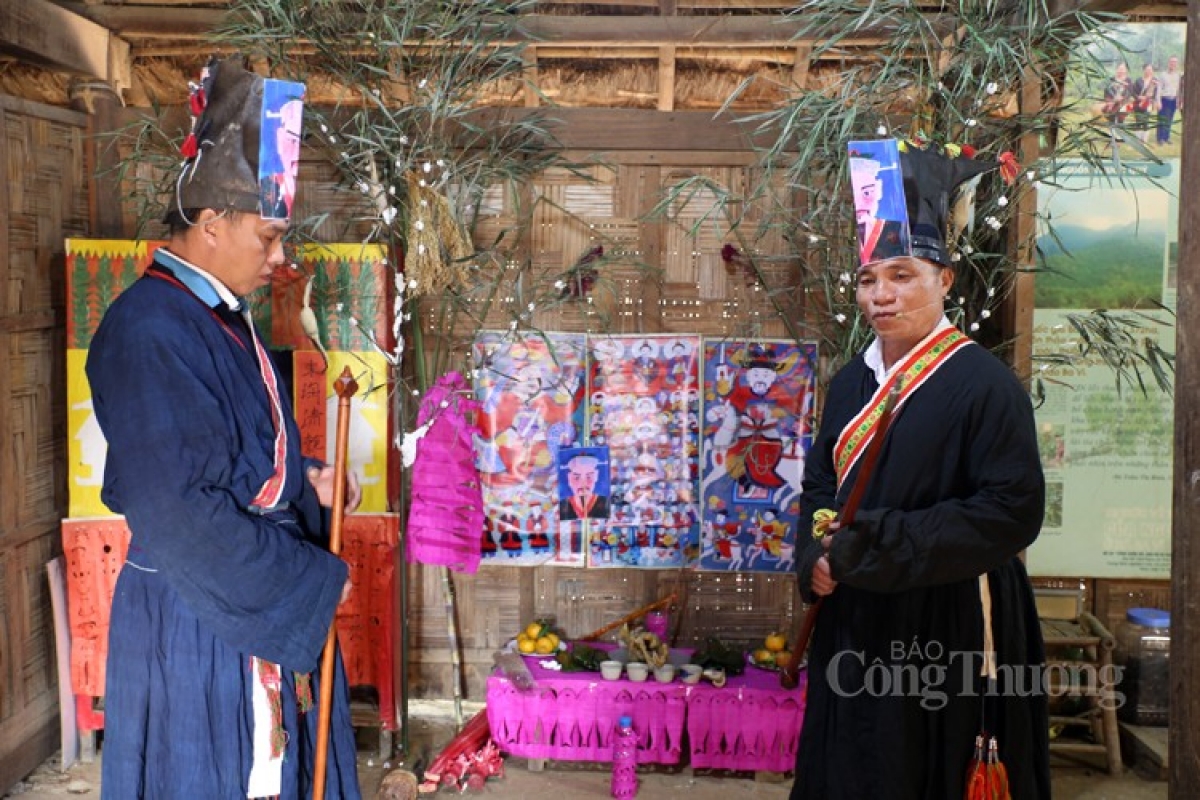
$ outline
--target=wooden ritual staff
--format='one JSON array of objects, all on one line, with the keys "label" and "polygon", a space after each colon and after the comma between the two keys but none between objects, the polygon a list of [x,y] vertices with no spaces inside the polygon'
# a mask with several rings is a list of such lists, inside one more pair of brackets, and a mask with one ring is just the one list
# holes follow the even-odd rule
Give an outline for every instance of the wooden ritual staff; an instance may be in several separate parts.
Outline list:
[{"label": "wooden ritual staff", "polygon": [[[849,526],[853,520],[865,489],[873,472],[900,393],[901,379],[897,377],[887,396],[873,437],[869,444],[846,502],[836,519],[844,527]],[[782,688],[790,689],[798,686],[798,669],[808,644],[825,596],[819,596],[806,612],[793,638],[792,658],[781,670],[780,679]]]},{"label": "wooden ritual staff", "polygon": [[[335,382],[335,390],[338,396],[338,407],[334,456],[334,488],[332,501],[330,535],[330,552],[338,556],[341,550],[343,521],[346,497],[347,457],[351,399],[359,388],[347,366]],[[337,641],[336,613],[331,623],[321,661],[318,728],[313,778],[312,800],[323,800],[325,791],[335,654]]]}]

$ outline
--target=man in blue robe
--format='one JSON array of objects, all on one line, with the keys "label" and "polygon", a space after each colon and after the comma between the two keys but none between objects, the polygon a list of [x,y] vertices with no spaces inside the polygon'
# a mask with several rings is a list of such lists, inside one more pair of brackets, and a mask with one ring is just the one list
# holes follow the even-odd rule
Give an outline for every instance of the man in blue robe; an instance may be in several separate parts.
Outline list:
[{"label": "man in blue robe", "polygon": [[[111,509],[125,515],[132,534],[127,560],[118,579],[111,614],[101,792],[103,798],[200,798],[220,800],[260,797],[303,798],[311,795],[320,689],[315,671],[335,611],[350,589],[347,564],[326,549],[321,508],[333,499],[333,468],[302,458],[298,430],[283,382],[246,312],[243,297],[268,283],[272,270],[284,264],[282,241],[288,221],[263,218],[257,178],[257,136],[264,81],[232,60],[211,64],[202,88],[194,155],[185,162],[168,218],[172,236],[144,275],[114,302],[96,333],[86,366],[98,419],[109,445],[102,498]],[[325,797],[360,798],[346,678],[339,657],[335,669]],[[349,480],[346,510],[353,511],[360,496],[356,479]]]}]

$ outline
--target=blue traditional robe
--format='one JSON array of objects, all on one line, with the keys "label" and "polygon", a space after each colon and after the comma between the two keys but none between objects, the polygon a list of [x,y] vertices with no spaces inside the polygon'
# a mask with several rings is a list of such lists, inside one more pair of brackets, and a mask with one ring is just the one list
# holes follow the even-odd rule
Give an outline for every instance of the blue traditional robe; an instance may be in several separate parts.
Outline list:
[{"label": "blue traditional robe", "polygon": [[[112,303],[93,340],[86,366],[97,417],[109,445],[101,499],[114,511],[125,515],[132,535],[128,558],[117,582],[110,625],[101,796],[115,800],[179,798],[245,799],[252,761],[254,657],[281,665],[280,718],[286,736],[280,797],[299,798],[309,796],[318,714],[298,711],[294,674],[315,671],[349,571],[345,563],[325,549],[318,498],[305,476],[299,433],[285,391],[281,400],[286,437],[279,501],[272,510],[252,509],[259,490],[276,474],[277,429],[250,329],[203,276],[163,249],[147,273]],[[359,798],[354,735],[349,716],[349,691],[339,657],[335,677],[326,789],[327,798]],[[319,698],[318,675],[313,675],[313,698]]]}]

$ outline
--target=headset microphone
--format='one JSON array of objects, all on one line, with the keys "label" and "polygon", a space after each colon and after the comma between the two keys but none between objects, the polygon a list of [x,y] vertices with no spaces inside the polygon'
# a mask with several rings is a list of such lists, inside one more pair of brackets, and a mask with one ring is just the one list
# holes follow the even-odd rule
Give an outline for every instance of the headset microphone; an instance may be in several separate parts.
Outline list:
[{"label": "headset microphone", "polygon": [[927,308],[937,305],[939,306],[944,304],[945,298],[936,301],[932,301],[916,308],[898,312],[893,316],[896,318],[903,318],[906,316],[922,311]]}]

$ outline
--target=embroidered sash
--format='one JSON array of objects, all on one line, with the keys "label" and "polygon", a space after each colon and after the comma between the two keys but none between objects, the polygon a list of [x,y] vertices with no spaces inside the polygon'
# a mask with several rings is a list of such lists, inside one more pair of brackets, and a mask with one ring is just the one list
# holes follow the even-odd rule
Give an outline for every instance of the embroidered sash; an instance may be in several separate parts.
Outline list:
[{"label": "embroidered sash", "polygon": [[891,376],[879,387],[865,407],[847,424],[838,437],[834,450],[834,463],[839,488],[874,436],[889,392],[897,380],[901,380],[901,389],[892,415],[898,414],[908,398],[917,390],[955,353],[973,341],[956,329],[950,327],[935,335],[908,355],[892,372]]},{"label": "embroidered sash", "polygon": [[247,310],[245,316],[255,348],[255,353],[271,405],[272,419],[275,430],[275,436],[273,457],[274,463],[274,473],[260,489],[252,503],[260,508],[268,509],[277,505],[282,495],[286,477],[287,428],[284,420],[281,397],[275,373],[269,358],[256,333],[254,325]]}]

